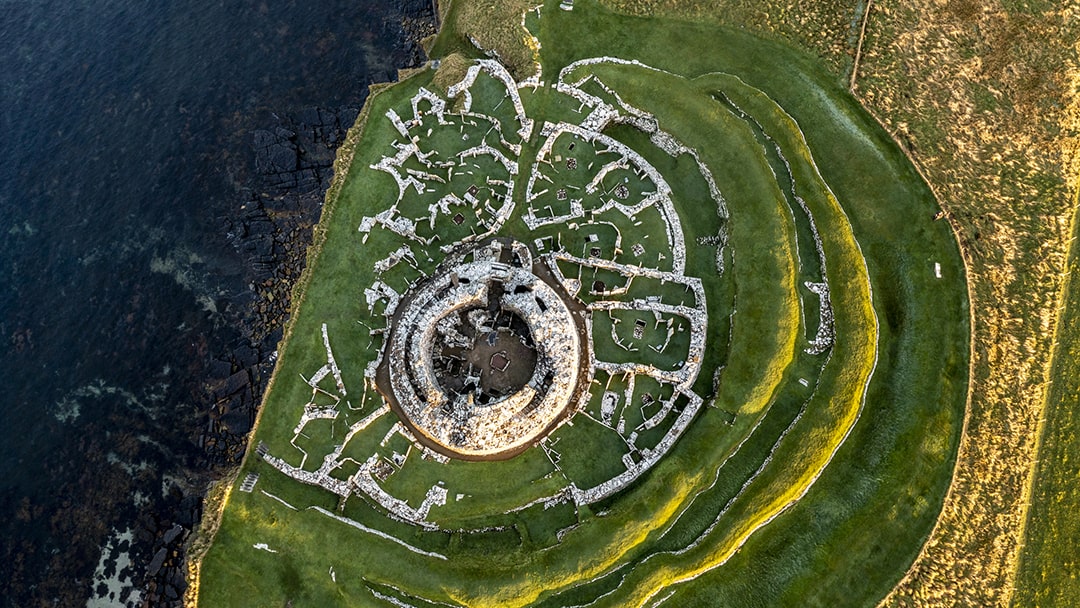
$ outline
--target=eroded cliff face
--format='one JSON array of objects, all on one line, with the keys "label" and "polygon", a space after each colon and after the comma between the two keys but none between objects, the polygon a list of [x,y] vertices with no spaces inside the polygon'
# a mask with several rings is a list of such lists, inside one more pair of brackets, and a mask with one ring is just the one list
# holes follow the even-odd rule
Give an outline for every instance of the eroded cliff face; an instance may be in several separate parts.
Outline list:
[{"label": "eroded cliff face", "polygon": [[[262,112],[257,119],[239,121],[255,127],[240,135],[244,148],[223,155],[235,192],[234,212],[220,218],[222,233],[244,260],[243,270],[249,289],[216,304],[229,314],[236,338],[226,352],[204,352],[204,381],[191,389],[195,406],[206,412],[205,425],[180,431],[188,434],[201,455],[181,472],[168,506],[163,511],[142,513],[129,543],[109,545],[109,550],[129,552],[134,558],[128,566],[129,575],[123,578],[135,590],[124,597],[141,599],[146,605],[181,606],[187,583],[186,556],[204,508],[203,497],[211,480],[229,476],[243,456],[258,407],[275,362],[278,345],[288,318],[293,288],[304,267],[313,229],[319,220],[327,188],[331,184],[336,153],[359,114],[359,105]],[[428,0],[400,0],[382,18],[385,32],[396,40],[392,52],[378,60],[370,75],[371,83],[395,79],[398,69],[417,66],[427,59],[418,41],[434,32],[433,6]],[[356,82],[357,94],[362,104],[369,82]]]}]

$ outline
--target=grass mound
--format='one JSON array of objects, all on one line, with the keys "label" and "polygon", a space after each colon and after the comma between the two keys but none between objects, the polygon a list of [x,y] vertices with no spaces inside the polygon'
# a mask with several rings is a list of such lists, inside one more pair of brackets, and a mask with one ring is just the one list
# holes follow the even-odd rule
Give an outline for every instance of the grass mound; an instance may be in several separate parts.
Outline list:
[{"label": "grass mound", "polygon": [[[506,40],[490,43],[522,80],[525,63],[511,60],[512,37],[541,43],[520,46],[542,63],[540,82],[506,88],[495,73],[470,71],[471,42],[485,3],[454,3],[435,49],[446,57],[438,71],[421,72],[371,98],[347,174],[332,195],[333,211],[281,357],[253,442],[265,456],[249,455],[228,498],[219,532],[201,567],[200,602],[204,605],[284,604],[339,605],[688,605],[867,604],[882,598],[915,556],[941,505],[956,450],[967,378],[967,308],[960,255],[947,225],[933,221],[934,199],[898,150],[813,61],[786,47],[720,27],[615,15],[593,1],[577,0],[570,11],[551,1],[525,19],[484,17]],[[506,462],[442,462],[411,443],[362,372],[380,349],[378,322],[389,305],[364,288],[379,281],[399,293],[436,270],[442,244],[490,229],[557,257],[558,276],[591,310],[597,363],[582,411],[535,447]],[[314,474],[348,485],[381,458],[379,492],[341,496],[296,480]],[[663,455],[613,494],[581,499],[588,489],[618,477],[655,452]],[[445,94],[470,73],[473,80],[442,116],[425,89]],[[464,188],[492,204],[467,206],[445,197]],[[496,222],[499,195],[517,202],[510,218]],[[651,366],[649,374],[617,366],[630,360]],[[454,159],[437,178],[429,160]],[[694,309],[707,311],[708,324],[693,327]],[[238,484],[258,473],[253,492],[240,492]],[[405,228],[393,218],[423,217],[432,217]],[[651,198],[670,186],[669,208]],[[412,524],[390,509],[421,513]],[[695,378],[678,375],[688,364],[700,370]]]}]

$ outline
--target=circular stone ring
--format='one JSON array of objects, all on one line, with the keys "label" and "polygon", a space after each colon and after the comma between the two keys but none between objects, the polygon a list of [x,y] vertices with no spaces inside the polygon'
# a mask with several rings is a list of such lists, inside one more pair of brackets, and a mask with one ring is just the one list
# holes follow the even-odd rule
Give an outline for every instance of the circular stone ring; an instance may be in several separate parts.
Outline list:
[{"label": "circular stone ring", "polygon": [[395,313],[375,383],[419,441],[444,455],[470,460],[497,460],[511,457],[527,449],[566,419],[583,383],[589,375],[584,308],[566,293],[544,262],[533,258],[526,245],[507,239],[493,239],[441,266],[433,275],[415,283],[402,298]]}]

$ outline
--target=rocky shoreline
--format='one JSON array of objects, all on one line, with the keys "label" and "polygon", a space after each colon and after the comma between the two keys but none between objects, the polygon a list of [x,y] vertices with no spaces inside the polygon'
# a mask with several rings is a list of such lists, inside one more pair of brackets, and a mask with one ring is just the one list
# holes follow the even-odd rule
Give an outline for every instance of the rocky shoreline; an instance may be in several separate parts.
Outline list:
[{"label": "rocky shoreline", "polygon": [[[335,151],[357,115],[359,109],[347,107],[334,110],[311,109],[281,118],[274,126],[253,131],[251,140],[255,171],[251,187],[244,188],[237,215],[222,219],[230,242],[244,258],[250,277],[242,336],[228,352],[211,360],[208,378],[203,387],[209,409],[206,425],[195,440],[206,456],[207,475],[205,484],[240,464],[258,407],[275,362],[278,344],[288,317],[292,286],[303,270],[314,225],[319,221],[326,190],[330,184]],[[158,525],[151,558],[146,568],[147,581],[144,599],[148,605],[180,605],[186,585],[185,543],[202,514],[202,495],[186,496],[177,520],[169,528]]]},{"label": "rocky shoreline", "polygon": [[199,437],[199,443],[217,464],[230,465],[238,464],[254,421],[255,409],[276,359],[276,350],[289,314],[292,287],[304,268],[313,228],[320,218],[325,193],[332,179],[335,150],[358,115],[358,108],[343,108],[335,110],[312,109],[282,118],[274,128],[256,130],[252,135],[256,181],[255,187],[245,188],[237,217],[224,218],[229,239],[245,259],[251,271],[249,317],[245,325],[246,334],[228,354],[214,361],[206,388],[208,399],[214,403],[206,431]]},{"label": "rocky shoreline", "polygon": [[[241,462],[261,399],[276,362],[278,346],[288,319],[293,288],[303,271],[314,228],[320,218],[327,189],[331,183],[336,152],[359,115],[360,105],[335,108],[310,108],[287,114],[271,114],[268,123],[250,133],[250,150],[244,167],[235,170],[244,175],[236,213],[220,220],[229,241],[244,259],[250,290],[230,303],[245,310],[240,321],[241,336],[227,352],[211,357],[202,391],[207,408],[206,424],[193,439],[205,455],[202,472],[192,471],[188,491],[178,502],[176,512],[165,517],[149,512],[141,514],[136,538],[151,549],[145,562],[145,578],[141,584],[143,606],[182,606],[187,583],[186,550],[202,515],[206,490],[215,481],[228,476]],[[401,7],[402,48],[394,55],[407,59],[399,68],[415,67],[426,60],[418,41],[436,31],[432,3],[422,0],[403,0]]]}]

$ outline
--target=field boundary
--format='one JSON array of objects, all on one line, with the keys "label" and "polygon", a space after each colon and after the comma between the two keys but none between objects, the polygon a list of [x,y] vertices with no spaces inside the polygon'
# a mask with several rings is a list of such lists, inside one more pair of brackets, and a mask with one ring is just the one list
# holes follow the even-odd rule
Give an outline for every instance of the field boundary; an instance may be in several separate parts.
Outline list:
[{"label": "field boundary", "polygon": [[[1055,364],[1062,355],[1059,340],[1070,288],[1073,288],[1072,270],[1074,261],[1080,265],[1080,189],[1080,139],[1074,137],[1069,145],[1065,145],[1062,152],[1065,178],[1073,181],[1072,207],[1073,211],[1068,233],[1071,237],[1071,243],[1065,259],[1065,266],[1062,273],[1061,296],[1058,309],[1055,313],[1056,319],[1049,365],[1047,365],[1048,385],[1053,383],[1052,372]],[[1032,471],[1024,494],[1021,544],[1018,550],[1018,555],[1012,572],[1010,602],[1015,595],[1016,582],[1021,570],[1026,537],[1030,516],[1031,501],[1034,496],[1038,472],[1038,465],[1046,432],[1047,407],[1051,398],[1049,388],[1043,404],[1043,414],[1039,419],[1036,434],[1035,457],[1031,465]],[[1064,124],[1074,132],[1080,131],[1080,87],[1080,71],[1073,71],[1070,78],[1074,83],[1073,92],[1068,99],[1066,117],[1072,116],[1073,122]],[[1079,317],[1080,312],[1074,311]],[[1080,44],[1076,48],[1080,50]]]},{"label": "field boundary", "polygon": [[854,95],[856,91],[856,81],[866,32],[867,24],[869,20],[873,0],[866,0],[866,5],[863,16],[861,20],[860,34],[857,43],[855,56],[853,62],[851,75],[849,83],[849,89]]},{"label": "field boundary", "polygon": [[[955,493],[957,473],[963,467],[959,454],[969,436],[969,428],[972,410],[973,388],[976,361],[975,352],[976,344],[975,317],[973,313],[976,301],[971,278],[970,253],[961,236],[961,232],[950,208],[927,177],[920,163],[880,118],[854,91],[854,76],[852,82],[853,86],[852,93],[863,108],[884,131],[888,133],[894,144],[901,150],[933,195],[938,205],[942,210],[957,243],[964,270],[964,281],[969,308],[968,321],[969,343],[967,386],[962,424],[957,450],[957,455],[950,478],[950,482],[942,503],[942,512]],[[937,535],[942,524],[942,519],[940,513],[925,540],[919,552],[909,567],[887,595],[879,601],[878,606],[888,606],[895,590],[908,581],[915,572],[916,566],[926,557],[930,541]]]},{"label": "field boundary", "polygon": [[[1080,184],[1074,186],[1073,203],[1073,211],[1069,232],[1072,236],[1065,267],[1060,275],[1060,296],[1057,307],[1054,313],[1055,321],[1049,365],[1045,369],[1044,376],[1047,387],[1042,403],[1041,412],[1035,432],[1034,458],[1030,464],[1021,504],[1023,513],[1019,530],[1019,542],[1008,583],[1008,603],[1012,605],[1016,590],[1017,579],[1021,570],[1031,512],[1031,505],[1039,475],[1039,463],[1042,456],[1043,445],[1048,429],[1047,425],[1048,409],[1054,396],[1050,387],[1054,382],[1053,374],[1057,363],[1064,355],[1060,341],[1062,326],[1069,315],[1067,310],[1069,289],[1075,288],[1072,273],[1074,262],[1080,262],[1080,236]],[[1077,310],[1072,313],[1080,316]]]}]

